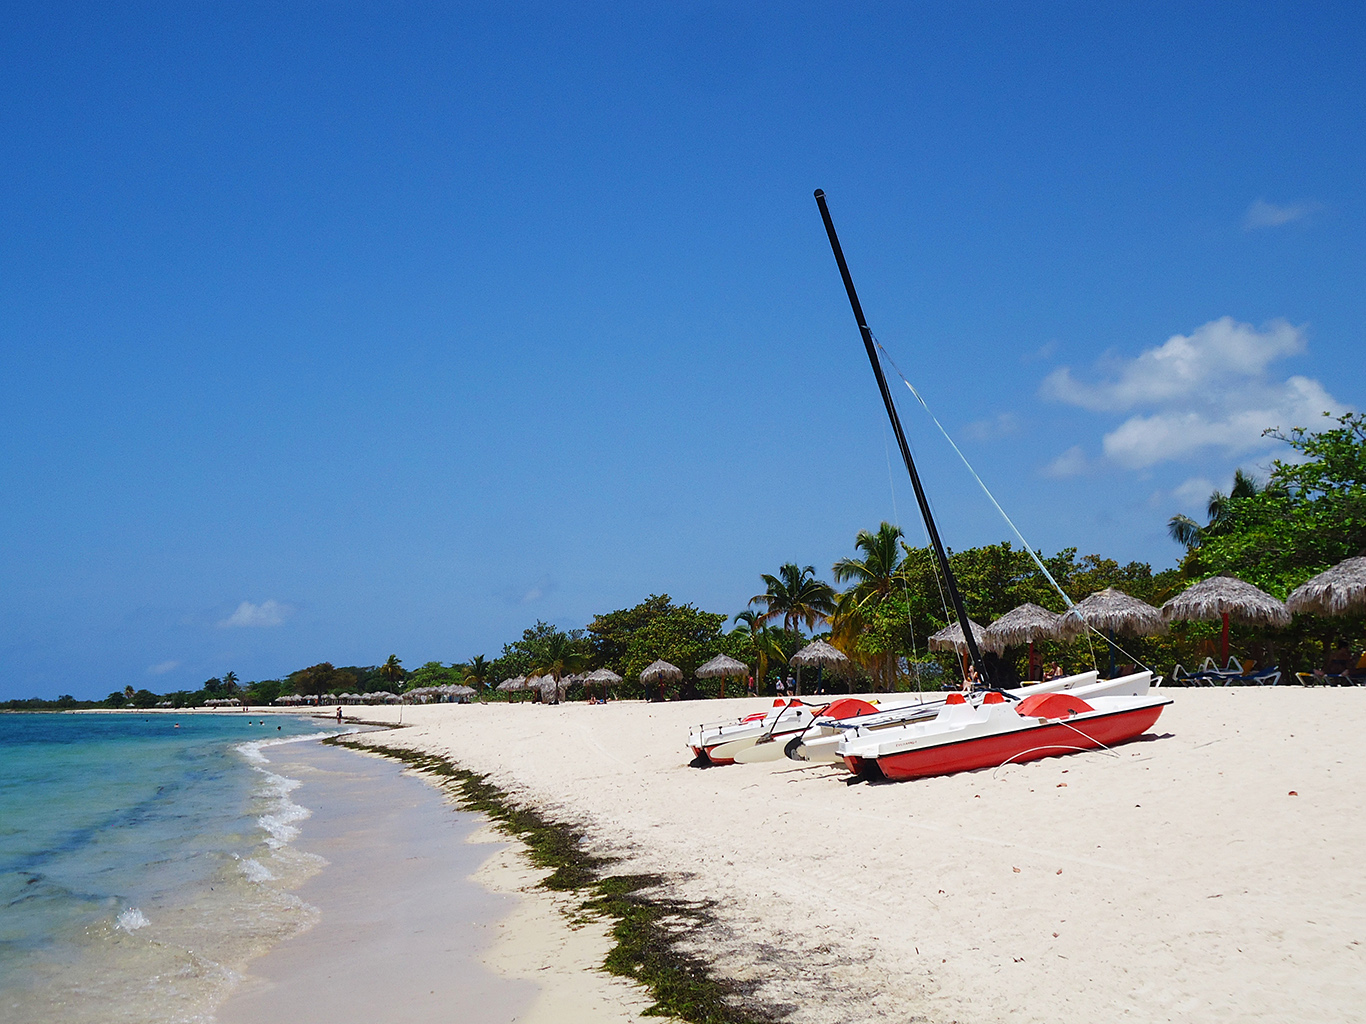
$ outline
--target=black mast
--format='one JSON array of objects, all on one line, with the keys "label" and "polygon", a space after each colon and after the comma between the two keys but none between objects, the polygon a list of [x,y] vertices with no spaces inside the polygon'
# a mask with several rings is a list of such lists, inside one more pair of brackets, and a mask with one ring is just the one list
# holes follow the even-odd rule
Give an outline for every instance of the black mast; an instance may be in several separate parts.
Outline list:
[{"label": "black mast", "polygon": [[918,505],[921,512],[972,662],[984,685],[993,686],[996,682],[989,678],[970,626],[955,579],[942,544],[880,364],[871,332],[867,324],[830,215],[823,190],[817,189],[814,193],[844,285],[900,451],[911,480]]}]

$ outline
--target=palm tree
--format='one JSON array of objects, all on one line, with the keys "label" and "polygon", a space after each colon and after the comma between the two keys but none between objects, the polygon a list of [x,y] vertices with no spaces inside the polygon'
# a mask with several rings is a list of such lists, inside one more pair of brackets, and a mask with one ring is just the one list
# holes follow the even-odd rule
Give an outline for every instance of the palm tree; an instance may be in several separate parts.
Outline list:
[{"label": "palm tree", "polygon": [[[841,583],[852,581],[854,585],[840,595],[832,619],[832,640],[849,651],[854,651],[869,614],[897,591],[907,586],[907,567],[902,555],[902,529],[884,521],[876,533],[860,529],[854,545],[863,557],[839,559],[831,568],[836,580]],[[897,655],[896,651],[887,651],[868,659],[868,665],[879,679],[880,684],[889,688],[894,677]]]},{"label": "palm tree", "polygon": [[466,683],[474,686],[478,689],[482,689],[487,683],[491,672],[491,668],[484,655],[480,654],[473,657],[465,667],[464,676]]},{"label": "palm tree", "polygon": [[1230,521],[1233,510],[1233,500],[1253,497],[1262,492],[1265,488],[1240,468],[1235,471],[1234,483],[1230,493],[1226,495],[1217,490],[1212,493],[1207,503],[1208,522],[1204,527],[1185,514],[1177,514],[1169,520],[1169,536],[1190,551],[1200,546],[1206,536],[1217,532]]},{"label": "palm tree", "polygon": [[786,563],[781,566],[777,575],[760,574],[767,588],[766,592],[751,598],[749,603],[763,605],[765,609],[761,617],[765,622],[781,618],[786,629],[796,632],[802,622],[811,630],[817,622],[826,620],[835,609],[836,597],[834,589],[828,584],[815,578],[814,566],[799,567],[794,563]]},{"label": "palm tree", "polygon": [[529,669],[528,674],[552,675],[557,682],[566,675],[574,674],[587,666],[589,659],[589,652],[581,639],[564,632],[556,630],[545,637],[541,642],[534,658],[536,663]]},{"label": "palm tree", "polygon": [[395,655],[391,654],[386,661],[379,669],[379,673],[390,683],[391,687],[405,678],[406,674],[401,665],[401,661]]},{"label": "palm tree", "polygon": [[756,653],[756,686],[761,694],[770,659],[785,663],[786,659],[776,637],[765,623],[762,615],[752,610],[746,610],[737,614],[732,621],[742,624],[737,627],[737,631],[743,629],[748,632]]},{"label": "palm tree", "polygon": [[230,696],[236,693],[238,688],[238,678],[232,670],[222,676],[223,690],[226,695]]}]

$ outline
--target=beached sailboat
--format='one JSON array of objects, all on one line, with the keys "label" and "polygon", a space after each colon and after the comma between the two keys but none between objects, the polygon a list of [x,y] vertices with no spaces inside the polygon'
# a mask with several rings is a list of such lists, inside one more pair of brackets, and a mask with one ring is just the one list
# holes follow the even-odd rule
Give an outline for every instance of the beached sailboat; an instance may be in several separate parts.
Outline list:
[{"label": "beached sailboat", "polygon": [[913,714],[902,721],[876,725],[870,720],[839,730],[834,752],[850,770],[900,779],[955,772],[1109,746],[1133,738],[1150,729],[1169,700],[1148,694],[1150,678],[1135,683],[1143,693],[1117,693],[1086,689],[1081,692],[1036,692],[1023,696],[997,688],[979,650],[878,357],[875,342],[864,315],[822,189],[814,195],[887,414],[913,488],[948,599],[962,632],[967,653],[977,674],[989,689],[977,694],[951,694],[932,716]]},{"label": "beached sailboat", "polygon": [[[945,705],[944,696],[933,700],[880,702],[845,696],[823,706],[795,700],[776,699],[770,709],[729,721],[699,724],[690,731],[688,745],[695,755],[715,764],[774,760],[786,756],[794,760],[835,762],[840,760],[836,748],[841,737],[850,729],[878,730],[905,723],[933,719]],[[1146,670],[1116,679],[1100,680],[1095,670],[1056,679],[1032,683],[1002,692],[1018,700],[1038,693],[1073,692],[1080,696],[1125,695],[1145,695],[1154,683],[1152,674]]]}]

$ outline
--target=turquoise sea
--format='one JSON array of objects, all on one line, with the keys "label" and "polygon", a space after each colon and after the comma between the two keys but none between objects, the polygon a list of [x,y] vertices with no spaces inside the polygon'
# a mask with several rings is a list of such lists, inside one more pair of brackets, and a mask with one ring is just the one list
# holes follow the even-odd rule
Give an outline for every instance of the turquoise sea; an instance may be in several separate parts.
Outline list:
[{"label": "turquoise sea", "polygon": [[297,782],[272,772],[262,752],[279,743],[297,742],[324,731],[317,721],[273,716],[158,714],[0,714],[0,1020],[73,1024],[100,1022],[203,1021],[249,959],[312,923],[316,912],[291,891],[320,868],[320,859],[291,848],[298,824],[309,813],[289,797]]}]

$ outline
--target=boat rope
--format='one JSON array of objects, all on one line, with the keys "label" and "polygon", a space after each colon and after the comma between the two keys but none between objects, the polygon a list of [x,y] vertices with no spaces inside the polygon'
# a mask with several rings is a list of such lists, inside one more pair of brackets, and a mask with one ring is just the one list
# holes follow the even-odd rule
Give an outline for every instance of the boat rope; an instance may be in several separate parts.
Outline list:
[{"label": "boat rope", "polygon": [[[1028,542],[931,409],[921,394],[902,372],[879,339],[874,336],[874,340],[879,350],[934,423],[940,432],[1018,539],[1023,547],[1050,583],[1063,599],[1070,609],[1076,604],[1055,579],[1037,552]],[[1083,623],[1086,627],[1092,662],[1095,668],[1095,654],[1090,634],[1095,633],[1116,650],[1132,660],[1134,664],[1141,665],[1143,661],[1089,623]]]},{"label": "boat rope", "polygon": [[915,387],[904,375],[879,340],[874,337],[879,350],[883,353],[894,370],[928,415],[994,506],[1011,529],[1025,550],[1030,556],[1050,583],[1062,597],[1069,608],[1075,604],[1055,579],[1035,550],[1026,540],[1019,529],[998,501]]},{"label": "boat rope", "polygon": [[1022,751],[1005,760],[993,770],[993,780],[999,770],[1012,762],[1016,758],[1035,751],[1051,749],[1063,749],[1081,752],[1093,750],[1098,746],[1110,757],[1120,758],[1119,754],[1100,741],[1062,720],[1057,720],[1054,724],[1066,726],[1096,746],[1078,747],[1062,744],[1049,744]]}]

